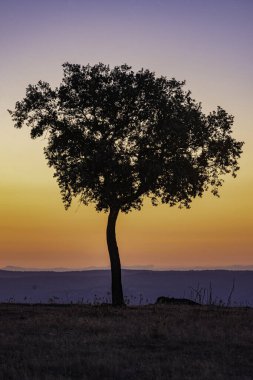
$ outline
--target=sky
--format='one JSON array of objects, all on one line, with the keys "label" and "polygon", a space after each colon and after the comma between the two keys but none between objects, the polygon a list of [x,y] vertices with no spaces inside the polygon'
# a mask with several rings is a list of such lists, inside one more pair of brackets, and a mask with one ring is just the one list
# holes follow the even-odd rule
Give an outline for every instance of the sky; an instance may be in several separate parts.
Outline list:
[{"label": "sky", "polygon": [[40,80],[49,82],[52,87],[58,86],[62,78],[62,63],[67,62],[86,65],[101,62],[113,66],[127,63],[137,70],[143,67],[154,71],[157,76],[163,75],[186,81],[185,89],[192,91],[192,97],[201,102],[205,113],[215,110],[218,105],[234,116],[234,138],[245,142],[240,162],[240,170],[236,179],[227,176],[218,198],[206,193],[202,199],[195,199],[190,210],[181,210],[176,207],[162,206],[154,207],[146,200],[142,210],[120,215],[117,226],[117,237],[123,266],[152,266],[156,268],[245,265],[253,265],[253,203],[252,199],[253,177],[253,135],[252,131],[253,83],[253,0],[135,0],[122,1],[110,0],[0,0],[0,195],[0,268],[9,265],[48,268],[56,267],[81,268],[93,266],[104,267],[109,266],[105,235],[107,213],[97,213],[92,205],[86,207],[74,202],[70,210],[65,211],[52,170],[48,168],[43,153],[46,139],[31,140],[28,128],[16,130],[7,109],[14,109],[15,102],[24,98],[27,84],[35,84]]}]

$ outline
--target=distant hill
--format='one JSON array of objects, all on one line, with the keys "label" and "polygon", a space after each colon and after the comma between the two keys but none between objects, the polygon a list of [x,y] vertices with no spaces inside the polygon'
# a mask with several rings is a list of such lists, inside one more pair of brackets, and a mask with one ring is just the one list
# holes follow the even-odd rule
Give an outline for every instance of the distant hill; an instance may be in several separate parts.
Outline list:
[{"label": "distant hill", "polygon": [[[211,302],[235,305],[253,306],[253,270],[205,270],[175,271],[133,270],[123,269],[122,273],[124,293],[128,301],[132,304],[141,304],[154,303],[159,296],[180,297],[192,299],[199,302]],[[82,302],[86,303],[101,302],[110,302],[110,283],[111,279],[110,270],[102,270],[68,271],[63,272],[49,271],[26,271],[0,270],[0,302],[18,302],[41,303],[53,302],[59,303]]]},{"label": "distant hill", "polygon": [[[166,271],[176,270],[177,271],[202,270],[228,270],[243,271],[248,270],[253,271],[253,265],[239,265],[223,266],[207,267],[203,266],[189,267],[172,267],[164,268],[156,267],[152,265],[146,265],[142,266],[138,265],[136,266],[123,266],[123,269],[142,270]],[[25,267],[13,266],[9,265],[4,267],[0,269],[10,271],[35,272],[33,271],[40,272],[48,271],[59,272],[77,271],[96,270],[109,270],[109,267],[100,267],[92,266],[80,268],[71,268],[61,267],[51,268]]]},{"label": "distant hill", "polygon": [[66,268],[62,267],[50,268],[43,268],[33,267],[35,268],[29,267],[10,266],[6,266],[0,269],[10,271],[33,272],[43,272],[47,271],[60,272],[76,271],[93,270],[97,270],[110,269],[108,268],[98,267],[90,266],[92,267],[80,268]]}]

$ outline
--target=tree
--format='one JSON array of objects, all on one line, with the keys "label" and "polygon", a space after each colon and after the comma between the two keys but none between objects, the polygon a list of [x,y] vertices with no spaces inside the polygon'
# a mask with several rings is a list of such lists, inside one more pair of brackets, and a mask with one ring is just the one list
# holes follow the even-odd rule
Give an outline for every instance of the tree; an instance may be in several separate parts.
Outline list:
[{"label": "tree", "polygon": [[223,175],[229,173],[235,176],[238,169],[238,162],[243,144],[231,137],[233,117],[220,107],[206,116],[201,112],[201,105],[191,98],[191,93],[183,89],[185,82],[174,79],[169,80],[165,77],[156,77],[154,73],[143,69],[135,73],[127,64],[112,68],[101,63],[93,66],[83,66],[65,63],[63,80],[59,87],[53,90],[48,83],[39,81],[37,85],[29,85],[24,99],[16,103],[14,111],[9,111],[17,129],[25,124],[31,128],[32,139],[45,135],[49,142],[44,151],[49,166],[54,168],[54,175],[57,180],[66,210],[70,205],[73,197],[77,197],[84,204],[94,203],[97,211],[109,212],[107,228],[107,242],[111,264],[112,282],[112,305],[120,305],[124,304],[121,280],[121,267],[115,232],[117,217],[120,211],[126,213],[133,209],[141,210],[144,197],[149,197],[155,207],[159,202],[189,208],[192,199],[209,189],[217,196],[219,187],[223,184]]}]

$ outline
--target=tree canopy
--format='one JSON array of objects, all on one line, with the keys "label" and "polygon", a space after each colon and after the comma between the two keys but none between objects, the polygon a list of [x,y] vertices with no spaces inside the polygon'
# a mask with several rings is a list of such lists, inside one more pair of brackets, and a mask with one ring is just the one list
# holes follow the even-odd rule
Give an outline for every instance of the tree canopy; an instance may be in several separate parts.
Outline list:
[{"label": "tree canopy", "polygon": [[184,91],[185,82],[156,76],[152,71],[142,69],[136,73],[127,64],[111,68],[101,63],[91,66],[66,63],[63,66],[64,74],[62,82],[58,88],[52,89],[48,83],[40,81],[35,85],[29,85],[24,99],[16,104],[15,110],[10,112],[17,128],[27,124],[31,129],[31,138],[37,138],[45,134],[48,139],[48,146],[44,149],[49,166],[53,166],[65,206],[68,209],[73,197],[78,197],[83,204],[94,203],[98,211],[117,208],[124,212],[141,208],[144,196],[149,197],[155,206],[160,202],[169,204],[189,207],[192,199],[210,189],[215,196],[223,182],[223,175],[229,173],[235,176],[238,169],[238,161],[243,143],[237,141],[231,136],[233,121],[233,117],[220,107],[206,116],[201,109],[201,104],[192,99],[190,91]]},{"label": "tree canopy", "polygon": [[192,99],[190,91],[183,90],[185,82],[156,76],[152,71],[142,69],[135,73],[128,64],[111,68],[101,63],[93,66],[64,63],[64,78],[58,88],[52,89],[48,83],[39,81],[37,85],[29,85],[24,99],[16,103],[15,110],[10,112],[17,128],[21,128],[25,124],[31,128],[31,138],[37,138],[45,135],[48,140],[45,153],[49,166],[54,167],[54,173],[59,185],[65,207],[69,207],[73,197],[78,197],[83,204],[94,203],[98,211],[109,211],[107,230],[107,242],[111,264],[112,282],[112,304],[123,306],[124,302],[121,279],[121,267],[115,230],[118,213],[141,208],[144,197],[149,197],[155,206],[160,202],[181,207],[189,207],[192,199],[210,189],[215,196],[223,182],[223,175],[229,173],[235,176],[238,169],[238,159],[242,151],[243,143],[235,140],[232,136],[233,117],[220,107],[206,116],[201,109],[201,104]]}]

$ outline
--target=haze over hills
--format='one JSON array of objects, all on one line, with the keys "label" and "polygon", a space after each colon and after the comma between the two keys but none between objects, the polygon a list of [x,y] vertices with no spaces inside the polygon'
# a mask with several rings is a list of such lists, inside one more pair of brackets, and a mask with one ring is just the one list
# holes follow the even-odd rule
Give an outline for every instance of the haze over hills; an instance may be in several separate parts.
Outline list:
[{"label": "haze over hills", "polygon": [[[174,271],[172,270],[180,271],[203,270],[230,270],[243,271],[248,270],[253,271],[253,265],[236,265],[225,266],[217,266],[209,267],[205,266],[187,267],[172,267],[162,268],[152,265],[122,266],[123,269],[140,270],[166,271]],[[93,270],[109,270],[109,267],[102,267],[92,266],[80,268],[53,267],[51,268],[27,267],[22,267],[9,265],[4,267],[0,268],[0,270],[13,271],[32,272],[36,271],[37,272],[43,272],[47,271],[60,272],[84,271]]]},{"label": "haze over hills", "polygon": [[[179,297],[188,298],[205,303],[211,302],[229,304],[235,306],[253,306],[253,270],[245,270],[170,270],[122,269],[122,275],[124,294],[130,304],[141,304],[154,303],[159,296]],[[0,270],[0,302],[35,303],[64,303],[79,302],[83,303],[110,302],[111,276],[109,269],[94,269],[74,271],[22,270]]]}]

